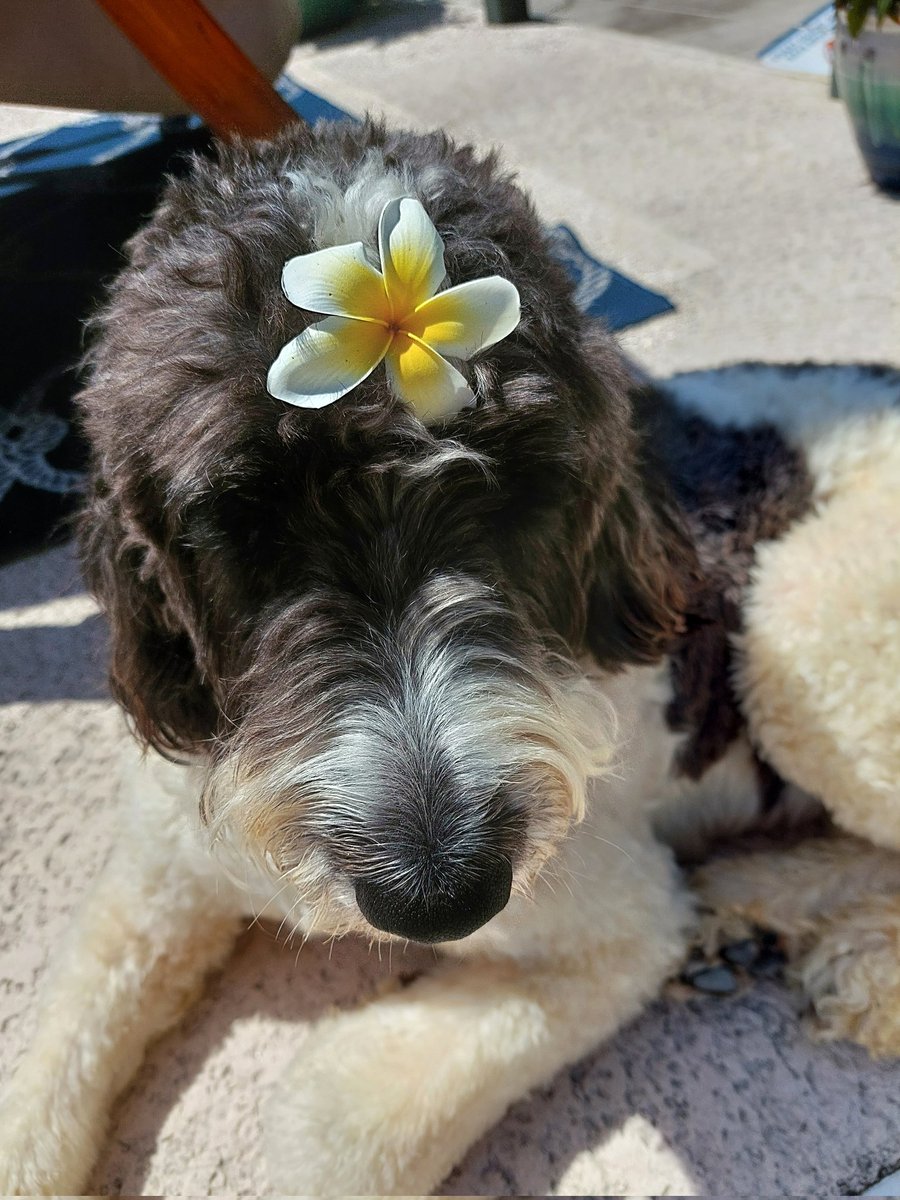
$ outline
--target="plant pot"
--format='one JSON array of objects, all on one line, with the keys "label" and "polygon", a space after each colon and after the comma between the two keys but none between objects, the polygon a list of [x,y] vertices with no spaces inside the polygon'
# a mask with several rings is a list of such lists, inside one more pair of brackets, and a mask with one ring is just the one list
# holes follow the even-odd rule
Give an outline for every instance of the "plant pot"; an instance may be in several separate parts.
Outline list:
[{"label": "plant pot", "polygon": [[835,41],[835,75],[838,93],[845,102],[860,149],[875,183],[888,191],[900,192],[900,25],[887,19],[879,30],[872,19],[855,39],[850,36],[843,13],[838,11]]}]

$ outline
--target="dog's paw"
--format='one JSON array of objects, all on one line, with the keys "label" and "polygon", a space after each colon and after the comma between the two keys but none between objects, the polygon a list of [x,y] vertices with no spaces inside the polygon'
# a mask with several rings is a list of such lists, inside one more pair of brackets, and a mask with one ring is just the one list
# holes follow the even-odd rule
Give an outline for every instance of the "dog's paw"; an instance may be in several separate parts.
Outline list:
[{"label": "dog's paw", "polygon": [[875,1056],[900,1056],[900,906],[896,897],[883,897],[849,910],[824,923],[821,932],[798,961],[793,973],[810,1005],[808,1026],[812,1035],[824,1040],[848,1039],[863,1045]]},{"label": "dog's paw", "polygon": [[711,961],[719,958],[723,948],[755,943],[758,939],[758,931],[754,924],[742,916],[726,909],[708,907],[705,897],[700,897],[690,944],[692,957],[701,958]]},{"label": "dog's paw", "polygon": [[742,913],[730,906],[731,898],[717,893],[717,875],[714,871],[708,883],[699,871],[694,877],[695,891],[698,900],[688,957],[677,979],[670,986],[670,992],[676,996],[690,995],[684,992],[684,984],[695,992],[713,995],[731,995],[745,988],[752,978],[778,978],[784,971],[786,959],[783,945],[776,934],[759,926]]},{"label": "dog's paw", "polygon": [[394,1019],[403,1014],[387,1009],[374,1016],[376,1006],[324,1020],[314,1028],[308,1041],[281,1080],[266,1107],[264,1123],[270,1186],[282,1194],[429,1195],[455,1165],[452,1131],[435,1127],[433,1095],[428,1096],[429,1046],[414,1054],[414,1031],[405,1031]]},{"label": "dog's paw", "polygon": [[668,992],[673,998],[686,998],[695,993],[718,996],[730,996],[743,991],[755,980],[782,978],[786,965],[786,955],[776,935],[752,926],[740,927],[734,937],[730,935],[716,922],[712,933],[701,932],[676,980],[670,981]]}]

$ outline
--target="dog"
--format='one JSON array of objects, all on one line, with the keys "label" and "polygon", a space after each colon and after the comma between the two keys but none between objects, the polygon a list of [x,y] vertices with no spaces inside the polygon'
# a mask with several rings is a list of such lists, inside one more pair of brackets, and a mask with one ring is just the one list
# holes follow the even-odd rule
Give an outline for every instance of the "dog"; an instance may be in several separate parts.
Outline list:
[{"label": "dog", "polygon": [[[698,927],[697,908],[677,860],[700,856],[719,833],[788,828],[821,815],[821,804],[760,757],[732,678],[759,544],[789,539],[820,503],[806,427],[781,434],[767,398],[806,378],[802,370],[739,370],[720,413],[699,380],[666,390],[643,378],[604,330],[582,316],[531,203],[496,161],[438,135],[395,133],[371,122],[290,129],[267,143],[228,142],[168,186],[156,215],[130,242],[128,262],[94,323],[89,380],[78,401],[93,453],[91,490],[80,525],[85,576],[110,620],[112,689],[146,752],[128,780],[120,837],[58,958],[37,1031],[0,1104],[0,1185],[9,1193],[78,1193],[99,1150],[110,1105],[133,1074],[148,1043],[179,1019],[252,914],[276,918],[303,937],[363,936],[372,943],[416,941],[441,947],[433,970],[353,1011],[323,1017],[265,1108],[271,1187],[290,1194],[429,1194],[511,1103],[617,1031],[678,971]],[[433,424],[421,420],[377,370],[337,402],[314,412],[282,404],[265,390],[271,362],[312,322],[278,287],[286,260],[350,242],[373,247],[380,212],[402,197],[416,197],[442,237],[447,277],[458,284],[492,271],[518,289],[522,319],[511,334],[459,367],[477,403]],[[716,918],[737,907],[715,870],[699,883]],[[874,849],[882,880],[900,884],[893,853]],[[764,871],[749,865],[742,912],[746,917]],[[896,374],[877,375],[878,404],[897,394]],[[848,838],[848,862],[868,854]]]}]

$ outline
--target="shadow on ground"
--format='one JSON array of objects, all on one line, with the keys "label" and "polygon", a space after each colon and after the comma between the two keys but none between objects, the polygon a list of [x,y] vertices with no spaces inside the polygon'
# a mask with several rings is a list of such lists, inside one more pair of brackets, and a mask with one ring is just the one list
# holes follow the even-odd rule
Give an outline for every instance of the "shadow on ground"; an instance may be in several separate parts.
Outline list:
[{"label": "shadow on ground", "polygon": [[436,26],[452,22],[440,0],[428,0],[422,3],[404,3],[400,0],[391,0],[365,10],[361,15],[335,30],[310,38],[310,44],[323,47],[335,47],[361,41],[369,41],[381,45]]}]

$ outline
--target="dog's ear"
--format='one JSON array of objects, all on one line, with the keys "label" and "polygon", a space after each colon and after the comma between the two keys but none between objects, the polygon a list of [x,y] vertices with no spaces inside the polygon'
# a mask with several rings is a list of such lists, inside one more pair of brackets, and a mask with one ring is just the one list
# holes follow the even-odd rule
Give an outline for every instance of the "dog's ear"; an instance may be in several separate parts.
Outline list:
[{"label": "dog's ear", "polygon": [[661,496],[635,482],[622,485],[605,514],[590,560],[587,594],[587,644],[599,664],[609,669],[658,661],[685,632],[698,588],[700,573],[692,544],[676,515]]},{"label": "dog's ear", "polygon": [[203,623],[196,600],[188,594],[191,566],[182,560],[184,553],[123,511],[123,504],[111,494],[100,475],[96,477],[80,522],[80,541],[86,581],[108,616],[111,634],[110,680],[112,693],[130,715],[140,740],[166,754],[190,751],[215,734],[217,708],[212,687],[216,676],[204,648]]},{"label": "dog's ear", "polygon": [[595,386],[594,419],[588,419],[589,477],[593,474],[593,531],[587,556],[586,601],[586,643],[599,664],[608,669],[655,662],[670,650],[691,622],[704,593],[704,578],[694,544],[654,451],[653,390],[616,354],[617,361],[611,357],[609,344],[594,337],[587,340],[587,349]]}]

